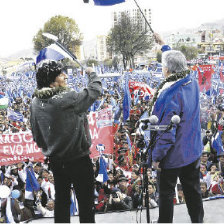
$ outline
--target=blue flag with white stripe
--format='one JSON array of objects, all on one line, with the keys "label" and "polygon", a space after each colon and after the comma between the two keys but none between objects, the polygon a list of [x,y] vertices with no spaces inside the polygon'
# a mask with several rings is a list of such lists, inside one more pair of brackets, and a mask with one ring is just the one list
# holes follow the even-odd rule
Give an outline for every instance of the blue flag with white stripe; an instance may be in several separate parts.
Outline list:
[{"label": "blue flag with white stripe", "polygon": [[58,46],[55,44],[53,44],[43,49],[39,52],[39,54],[36,59],[36,64],[37,64],[42,61],[47,59],[50,60],[54,60],[56,61],[61,60],[65,58],[68,58],[72,60],[72,58],[64,51]]},{"label": "blue flag with white stripe", "polygon": [[125,2],[125,0],[93,0],[95,4],[95,5],[102,6],[109,6]]}]

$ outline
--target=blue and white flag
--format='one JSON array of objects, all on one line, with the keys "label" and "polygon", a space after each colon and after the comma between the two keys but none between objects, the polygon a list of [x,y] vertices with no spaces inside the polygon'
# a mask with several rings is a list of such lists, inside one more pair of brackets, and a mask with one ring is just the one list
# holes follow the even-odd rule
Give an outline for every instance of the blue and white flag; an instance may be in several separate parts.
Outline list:
[{"label": "blue and white flag", "polygon": [[93,0],[95,4],[95,5],[102,6],[109,6],[125,2],[125,0]]},{"label": "blue and white flag", "polygon": [[224,150],[221,137],[222,131],[218,132],[217,133],[213,139],[212,143],[212,147],[216,150],[217,154],[217,156],[218,156],[223,153],[224,153]]},{"label": "blue and white flag", "polygon": [[13,111],[14,110],[8,109],[7,111],[7,115],[8,119],[12,120],[13,121],[18,121],[23,122],[24,117],[23,116],[21,113]]},{"label": "blue and white flag", "polygon": [[71,56],[69,55],[58,46],[55,44],[53,44],[43,49],[39,52],[39,54],[36,59],[36,64],[37,64],[42,61],[47,59],[51,60],[55,60],[56,61],[61,60],[65,58],[68,58],[72,60]]},{"label": "blue and white flag", "polygon": [[33,200],[33,193],[34,191],[38,191],[40,190],[40,186],[35,176],[33,169],[34,168],[30,166],[26,168],[26,183],[25,194],[25,198],[28,199]]},{"label": "blue and white flag", "polygon": [[107,164],[103,157],[103,156],[100,157],[99,168],[99,172],[97,177],[96,180],[103,183],[107,181],[108,180],[107,169]]},{"label": "blue and white flag", "polygon": [[70,211],[70,215],[72,216],[79,215],[78,206],[78,204],[75,192],[72,190],[71,197]]}]

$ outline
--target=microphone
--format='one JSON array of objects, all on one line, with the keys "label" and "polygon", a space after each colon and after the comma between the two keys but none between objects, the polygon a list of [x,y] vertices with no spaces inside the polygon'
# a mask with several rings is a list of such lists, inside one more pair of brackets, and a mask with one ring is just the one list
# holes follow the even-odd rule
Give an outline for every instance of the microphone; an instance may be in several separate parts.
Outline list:
[{"label": "microphone", "polygon": [[158,123],[158,117],[156,115],[152,115],[148,118],[139,120],[139,122],[143,122],[145,125],[147,123],[154,124]]},{"label": "microphone", "polygon": [[176,125],[180,123],[180,117],[177,115],[175,115],[171,117],[171,120],[170,125],[168,125],[166,130],[168,131],[168,130],[172,129],[173,125]]},{"label": "microphone", "polygon": [[146,119],[142,119],[139,121],[145,124],[142,126],[142,130],[146,130],[148,127],[148,123],[150,123],[152,125],[156,124],[157,122],[158,124],[158,117],[156,115],[152,115],[148,118]]},{"label": "microphone", "polygon": [[172,115],[171,122],[173,124],[179,124],[180,122],[180,117],[178,115],[174,115],[173,117]]},{"label": "microphone", "polygon": [[153,125],[150,126],[150,130],[155,131],[168,131],[174,126],[172,125],[176,125],[179,124],[181,119],[180,118],[178,115],[173,115],[171,118],[170,124],[168,125],[156,125],[157,122],[158,124],[158,118],[154,115],[153,115],[149,118],[152,118],[147,120]]},{"label": "microphone", "polygon": [[149,118],[149,123],[154,124],[158,123],[159,120],[157,116],[155,115],[151,115]]}]

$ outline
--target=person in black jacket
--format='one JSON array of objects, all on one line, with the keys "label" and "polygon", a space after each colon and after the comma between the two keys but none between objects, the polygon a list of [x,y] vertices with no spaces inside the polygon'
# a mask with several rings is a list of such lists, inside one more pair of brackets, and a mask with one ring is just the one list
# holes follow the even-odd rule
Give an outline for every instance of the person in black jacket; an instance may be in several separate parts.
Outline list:
[{"label": "person in black jacket", "polygon": [[58,62],[53,61],[49,61],[41,64],[38,69],[36,74],[37,86],[31,106],[31,127],[34,140],[45,156],[49,158],[51,168],[54,176],[56,196],[55,201],[55,222],[63,223],[70,222],[70,192],[71,184],[74,185],[79,207],[79,214],[80,222],[91,223],[95,222],[94,207],[94,176],[92,163],[89,156],[90,152],[91,140],[86,112],[88,109],[101,94],[101,81],[92,68],[87,68],[86,73],[89,78],[89,83],[87,88],[78,93],[68,88],[66,82],[67,76],[63,71],[62,65]]}]

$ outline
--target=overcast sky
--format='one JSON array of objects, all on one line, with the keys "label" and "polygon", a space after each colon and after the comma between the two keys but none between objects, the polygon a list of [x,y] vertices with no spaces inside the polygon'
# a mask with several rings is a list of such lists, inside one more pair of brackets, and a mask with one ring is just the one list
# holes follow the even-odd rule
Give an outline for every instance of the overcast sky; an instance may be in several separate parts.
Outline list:
[{"label": "overcast sky", "polygon": [[[32,39],[39,29],[43,27],[44,23],[49,20],[52,16],[59,15],[68,16],[74,19],[77,23],[86,40],[91,39],[98,34],[106,34],[111,26],[111,12],[115,10],[124,9],[135,6],[134,0],[128,0],[124,3],[113,6],[108,6],[106,7],[93,5],[93,0],[89,0],[90,4],[84,4],[82,0],[0,0],[0,53],[0,57],[6,57],[20,50],[32,48]],[[197,27],[203,23],[216,21],[224,18],[224,0],[136,0],[142,8],[146,7],[152,9],[152,27],[155,31],[160,33],[171,30],[184,27],[189,28]]]}]

